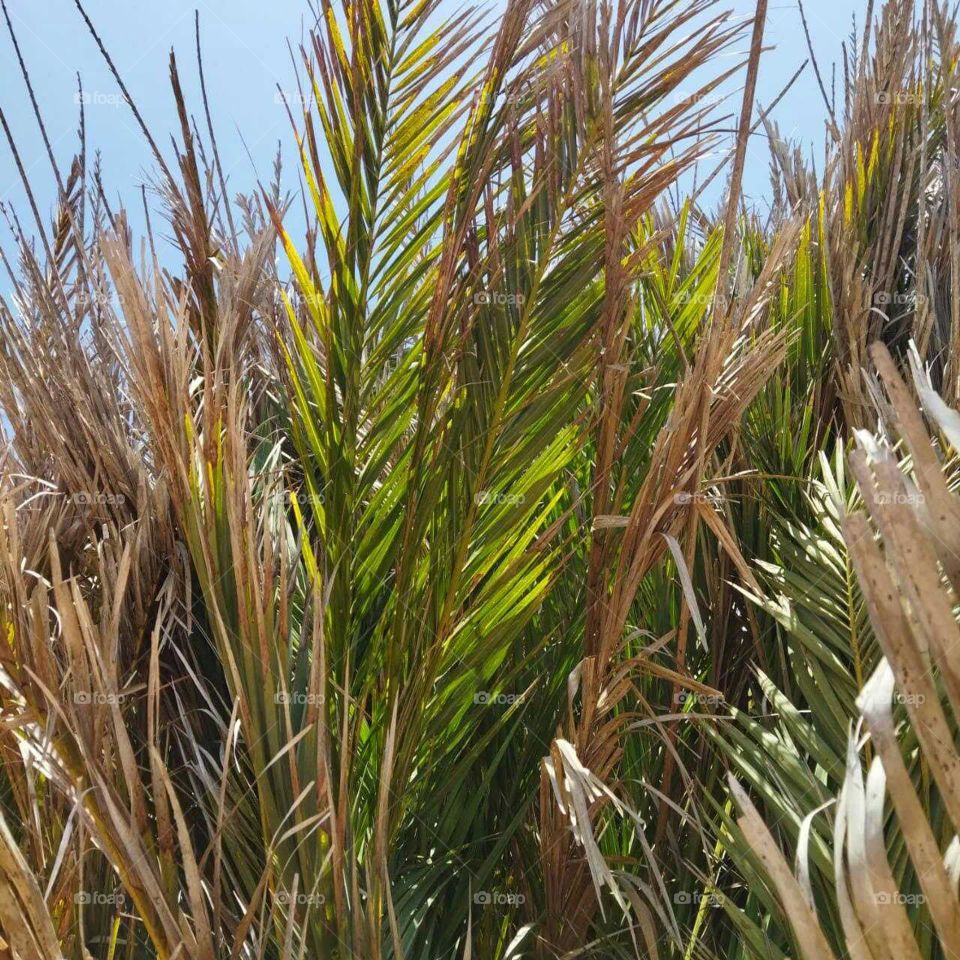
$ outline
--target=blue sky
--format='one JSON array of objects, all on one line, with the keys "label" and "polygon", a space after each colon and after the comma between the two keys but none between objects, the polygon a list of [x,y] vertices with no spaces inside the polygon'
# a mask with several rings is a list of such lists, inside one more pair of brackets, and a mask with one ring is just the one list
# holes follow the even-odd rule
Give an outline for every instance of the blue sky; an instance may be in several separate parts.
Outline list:
[{"label": "blue sky", "polygon": [[[296,48],[310,14],[304,0],[87,0],[86,6],[129,89],[163,148],[177,125],[168,82],[167,61],[173,46],[192,110],[200,114],[194,46],[194,10],[199,9],[206,81],[230,191],[252,190],[258,178],[269,180],[278,141],[283,141],[289,185],[295,184],[288,121],[278,90],[296,91],[287,40]],[[72,0],[6,0],[58,160],[65,166],[75,149],[78,112],[76,74],[81,74],[85,93],[88,146],[102,150],[104,183],[113,202],[124,201],[137,225],[138,188],[153,168],[149,152]],[[14,134],[44,216],[52,209],[56,195],[54,181],[33,117],[6,28],[0,30],[0,103]],[[764,56],[758,93],[761,104],[769,104],[807,55],[796,0],[770,0],[766,43],[775,47]],[[840,61],[840,44],[850,33],[853,14],[862,25],[866,0],[806,0],[805,9],[818,58],[829,82],[830,63]],[[821,167],[824,108],[810,67],[774,113],[784,134],[814,151]],[[23,222],[29,217],[13,158],[4,140],[0,140],[0,200],[13,202]],[[750,150],[746,175],[747,193],[760,204],[767,193],[768,157],[765,143],[757,137]],[[750,16],[755,0],[728,0],[724,5],[740,16]],[[731,84],[730,110],[736,110],[738,88]],[[9,241],[7,226],[0,222],[0,244]],[[458,5],[447,0],[450,12]]]}]

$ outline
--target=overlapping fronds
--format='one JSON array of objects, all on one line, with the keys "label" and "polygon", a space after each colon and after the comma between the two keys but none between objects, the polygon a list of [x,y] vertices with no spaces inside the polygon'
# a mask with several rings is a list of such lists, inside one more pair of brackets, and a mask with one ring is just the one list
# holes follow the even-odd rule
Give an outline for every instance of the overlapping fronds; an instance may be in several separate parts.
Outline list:
[{"label": "overlapping fronds", "polygon": [[[932,443],[919,411],[884,347],[872,351],[889,398],[884,418],[893,436],[902,438],[903,464],[884,442],[871,443],[851,455],[851,463],[867,512],[853,511],[844,516],[843,531],[882,656],[856,700],[861,720],[849,729],[841,785],[837,794],[808,812],[796,844],[796,876],[746,794],[733,782],[743,814],[737,823],[790,922],[801,956],[824,958],[848,951],[857,957],[933,956],[938,942],[947,956],[957,949],[958,761],[956,747],[957,686],[955,597],[960,504],[948,483],[945,459],[955,454],[957,416],[924,381],[927,373],[917,364],[923,408],[938,440]],[[833,825],[815,857],[811,847],[811,820],[827,817]],[[833,921],[822,929],[817,912],[824,908]],[[888,822],[888,800],[894,818]]]},{"label": "overlapping fronds", "polygon": [[[819,178],[798,153],[774,142],[775,210],[766,224],[742,208],[739,190],[748,132],[773,123],[753,110],[765,4],[743,21],[708,0],[511,0],[501,12],[390,0],[322,1],[301,49],[301,81],[288,137],[304,196],[285,195],[279,158],[274,183],[230,199],[208,103],[203,141],[182,92],[181,65],[168,61],[179,132],[168,159],[144,126],[158,168],[153,193],[171,235],[137,237],[109,202],[84,144],[66,174],[54,165],[59,201],[51,223],[10,218],[15,253],[3,253],[12,291],[0,304],[0,954],[18,960],[208,960],[715,957],[933,956],[956,945],[956,594],[957,352],[954,17],[932,0],[915,19],[906,0],[884,3],[848,61],[843,105],[830,105],[832,154]],[[669,198],[729,127],[738,128],[728,196],[718,216]],[[718,117],[713,92],[743,71],[740,116]],[[755,799],[738,826],[727,773],[733,772]],[[933,444],[900,376],[911,369]],[[883,384],[863,370],[873,341]],[[306,236],[295,229],[291,201],[306,212]],[[777,851],[799,851],[796,878]],[[744,63],[733,44],[751,36]]]}]

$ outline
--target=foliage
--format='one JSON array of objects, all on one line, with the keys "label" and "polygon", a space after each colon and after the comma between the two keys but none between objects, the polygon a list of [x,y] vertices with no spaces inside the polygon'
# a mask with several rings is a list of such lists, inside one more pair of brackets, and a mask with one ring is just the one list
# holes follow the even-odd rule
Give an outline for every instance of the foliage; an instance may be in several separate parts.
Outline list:
[{"label": "foliage", "polygon": [[[274,183],[230,199],[210,119],[203,140],[184,100],[176,59],[169,63],[181,128],[169,163],[148,133],[178,264],[170,267],[151,228],[143,246],[107,199],[84,140],[66,175],[54,165],[61,200],[52,223],[12,220],[11,299],[0,302],[0,402],[5,443],[0,489],[0,948],[17,960],[297,958],[817,957],[939,956],[958,944],[954,744],[955,671],[957,383],[954,18],[932,0],[917,21],[905,0],[888,0],[849,56],[842,110],[831,105],[831,161],[819,179],[772,128],[775,209],[766,223],[741,208],[735,161],[725,217],[678,196],[725,128],[710,94],[744,65],[718,67],[752,25],[748,78],[760,53],[762,15],[744,26],[706,0],[512,1],[499,17],[469,8],[445,18],[437,1],[324,3],[302,54],[303,111],[289,117],[303,196],[284,195],[279,158]],[[916,405],[943,431],[932,449]],[[291,210],[307,209],[307,236],[296,237]],[[893,677],[907,710],[890,713]],[[882,536],[878,544],[859,513],[865,505]],[[778,850],[798,851],[796,879]],[[916,401],[898,373],[911,367]]]}]

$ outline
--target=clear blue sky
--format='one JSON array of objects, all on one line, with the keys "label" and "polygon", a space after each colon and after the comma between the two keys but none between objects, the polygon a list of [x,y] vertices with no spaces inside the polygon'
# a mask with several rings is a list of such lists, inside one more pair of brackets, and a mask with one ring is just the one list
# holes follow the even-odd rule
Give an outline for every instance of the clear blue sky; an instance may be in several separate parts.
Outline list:
[{"label": "clear blue sky", "polygon": [[[202,122],[194,50],[194,10],[199,9],[207,87],[231,192],[253,189],[258,177],[268,181],[278,141],[283,141],[290,187],[295,184],[288,121],[276,89],[296,90],[287,39],[296,47],[310,12],[302,0],[87,0],[86,7],[162,149],[177,126],[167,75],[168,53],[174,46],[190,107]],[[113,201],[123,200],[138,224],[138,187],[153,168],[149,152],[72,0],[6,0],[59,161],[65,166],[75,149],[78,111],[76,73],[81,75],[87,100],[88,146],[102,150],[104,182]],[[36,128],[6,28],[0,24],[0,102],[16,138],[44,217],[52,210],[56,195],[53,177]],[[807,55],[796,0],[770,0],[767,43],[776,47],[763,60],[758,98],[768,105]],[[854,13],[862,26],[866,0],[806,0],[805,9],[819,60],[829,82],[830,63],[840,60],[840,42],[849,36]],[[775,112],[784,134],[815,150],[819,168],[822,152],[824,108],[810,68]],[[13,201],[23,222],[30,219],[12,157],[4,140],[0,139],[0,200]],[[768,158],[765,143],[757,138],[751,149],[746,177],[747,193],[760,202],[767,192]],[[755,0],[728,0],[724,5],[742,17],[752,15]],[[6,245],[10,238],[5,224],[0,223],[0,241]],[[736,111],[737,91],[731,84],[730,110]]]}]

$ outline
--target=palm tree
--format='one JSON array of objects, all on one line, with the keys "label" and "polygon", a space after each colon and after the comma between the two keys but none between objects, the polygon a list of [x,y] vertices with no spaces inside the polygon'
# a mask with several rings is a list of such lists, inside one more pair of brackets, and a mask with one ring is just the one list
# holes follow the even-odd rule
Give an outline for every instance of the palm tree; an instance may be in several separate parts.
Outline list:
[{"label": "palm tree", "polygon": [[[36,245],[17,220],[16,301],[0,304],[0,394],[6,435],[0,535],[0,935],[11,958],[485,958],[767,956],[859,946],[831,868],[833,838],[859,826],[859,755],[893,757],[897,733],[871,705],[869,744],[847,734],[869,692],[889,687],[884,655],[907,694],[930,694],[898,729],[936,841],[949,843],[950,750],[924,733],[934,695],[903,680],[910,648],[884,637],[883,558],[854,515],[856,477],[899,576],[913,575],[905,539],[875,502],[894,489],[888,453],[876,492],[863,457],[845,458],[855,430],[902,429],[920,488],[953,518],[954,504],[897,370],[914,350],[924,411],[954,429],[935,391],[956,406],[952,285],[953,20],[932,1],[914,29],[904,2],[888,2],[851,64],[832,163],[820,180],[783,147],[774,147],[777,204],[768,223],[740,212],[739,178],[750,131],[765,4],[744,24],[703,0],[508,4],[501,17],[468,8],[445,20],[437,2],[323,4],[302,54],[302,112],[290,115],[302,195],[284,194],[279,159],[273,184],[230,202],[210,119],[203,144],[170,64],[181,128],[172,163],[149,137],[180,268],[162,269],[152,228],[143,246],[109,202],[84,146],[64,177],[53,224],[36,215]],[[712,93],[747,65],[728,202],[717,216],[674,198],[724,133]],[[950,948],[956,890],[924,875],[933,848],[915,817],[899,809],[906,848],[891,834],[896,891],[923,887],[941,943]],[[898,416],[892,420],[875,380],[859,381],[870,341],[888,343],[878,362]],[[930,572],[915,587],[945,630],[953,595],[933,592]],[[905,922],[924,930],[926,906],[881,914],[904,944]],[[732,769],[756,799],[738,824],[725,774]],[[849,869],[844,881],[857,899],[895,887]],[[716,63],[749,30],[751,54],[719,72]],[[818,808],[839,793],[845,826],[835,834]],[[799,881],[774,851],[778,842],[801,850]],[[878,857],[876,773],[867,832]],[[880,291],[908,308],[877,320]],[[934,957],[936,937],[920,934],[917,951]],[[303,205],[306,237],[291,225]]]}]

